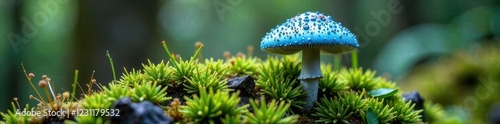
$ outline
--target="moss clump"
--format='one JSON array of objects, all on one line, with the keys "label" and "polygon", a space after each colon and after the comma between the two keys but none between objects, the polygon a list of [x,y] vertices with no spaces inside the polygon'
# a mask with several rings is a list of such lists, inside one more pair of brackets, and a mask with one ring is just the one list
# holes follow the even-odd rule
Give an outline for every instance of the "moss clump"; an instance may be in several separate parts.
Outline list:
[{"label": "moss clump", "polygon": [[[414,110],[415,105],[409,102],[404,102],[400,93],[382,94],[383,99],[366,92],[382,88],[397,89],[395,84],[381,77],[375,77],[375,71],[349,68],[343,68],[339,71],[326,64],[321,65],[324,78],[320,80],[319,88],[320,100],[316,103],[312,113],[302,113],[301,109],[304,104],[305,93],[297,79],[301,70],[301,62],[298,55],[293,55],[282,57],[269,57],[263,61],[258,58],[247,55],[229,56],[225,62],[222,60],[206,59],[203,63],[200,55],[198,59],[192,57],[188,60],[184,60],[171,54],[164,42],[165,50],[170,60],[166,63],[162,61],[155,65],[150,61],[143,65],[143,69],[133,69],[122,74],[120,80],[114,81],[108,85],[101,85],[94,80],[87,84],[87,92],[83,91],[81,98],[70,98],[68,92],[55,96],[50,100],[42,100],[40,96],[31,98],[40,102],[34,109],[39,110],[43,109],[62,110],[68,111],[78,109],[109,109],[115,100],[125,97],[130,97],[133,102],[151,101],[154,105],[162,107],[165,114],[171,117],[175,122],[184,123],[305,123],[309,122],[332,123],[366,123],[370,120],[376,120],[381,123],[422,123],[421,110]],[[109,123],[113,121],[108,117],[75,117],[71,115],[66,118],[20,116],[15,114],[13,110],[20,108],[16,101],[12,103],[14,109],[0,114],[6,123],[44,123],[52,121],[71,123]],[[236,76],[245,76],[247,75],[254,77],[256,81],[256,87],[249,96],[241,96],[238,91],[234,92],[227,87],[227,80]],[[444,112],[432,103],[427,103],[424,107],[435,113]],[[426,114],[426,117],[436,122],[441,118],[442,114]],[[200,45],[194,56],[197,56],[203,45]],[[26,74],[30,84],[33,77]],[[99,90],[92,90],[93,85],[98,86]],[[77,77],[73,88],[75,89]]]},{"label": "moss clump", "polygon": [[229,92],[219,91],[221,90],[215,91],[211,88],[207,91],[204,87],[199,87],[199,95],[193,95],[193,98],[185,97],[186,101],[186,106],[181,106],[180,112],[182,112],[187,122],[217,124],[222,123],[224,119],[238,120],[242,119],[236,115],[241,115],[246,111],[246,106],[238,107],[237,106],[239,102],[238,94],[234,94],[230,95]]},{"label": "moss clump", "polygon": [[278,102],[274,99],[268,103],[267,104],[265,100],[260,100],[260,102],[256,101],[258,100],[253,100],[249,102],[254,111],[253,113],[247,113],[249,114],[245,120],[249,123],[252,124],[285,124],[296,123],[298,119],[298,115],[289,116],[285,117],[287,109],[290,107],[290,104],[284,104],[287,102]]},{"label": "moss clump", "polygon": [[198,70],[194,70],[194,72],[193,76],[189,79],[188,78],[188,83],[184,83],[184,90],[188,93],[198,93],[200,89],[200,87],[203,89],[212,89],[217,90],[226,91],[230,90],[227,87],[226,82],[227,82],[223,77],[222,75],[218,74],[218,73],[208,69],[209,68],[203,68],[205,69]]},{"label": "moss clump", "polygon": [[169,63],[165,63],[162,61],[156,65],[150,62],[152,61],[148,60],[148,65],[145,65],[143,64],[145,76],[146,79],[155,82],[159,82],[159,84],[164,85],[168,85],[171,74],[171,70],[167,68]]}]

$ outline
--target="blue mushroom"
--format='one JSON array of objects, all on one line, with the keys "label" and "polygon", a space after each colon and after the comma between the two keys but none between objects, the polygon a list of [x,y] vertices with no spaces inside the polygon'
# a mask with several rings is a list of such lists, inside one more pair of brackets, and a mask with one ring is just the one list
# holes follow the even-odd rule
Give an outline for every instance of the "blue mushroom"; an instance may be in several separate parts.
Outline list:
[{"label": "blue mushroom", "polygon": [[304,112],[309,112],[313,106],[313,104],[317,99],[318,87],[319,79],[323,77],[323,76],[320,70],[320,52],[331,54],[340,54],[352,51],[358,48],[359,44],[357,43],[356,36],[350,32],[347,28],[343,27],[340,23],[335,22],[331,17],[318,12],[307,12],[305,13],[299,14],[280,25],[278,25],[263,37],[261,43],[261,50],[275,54],[288,55],[303,51],[302,56],[302,68],[301,73],[298,79],[301,80],[301,84],[307,95],[306,103]]}]

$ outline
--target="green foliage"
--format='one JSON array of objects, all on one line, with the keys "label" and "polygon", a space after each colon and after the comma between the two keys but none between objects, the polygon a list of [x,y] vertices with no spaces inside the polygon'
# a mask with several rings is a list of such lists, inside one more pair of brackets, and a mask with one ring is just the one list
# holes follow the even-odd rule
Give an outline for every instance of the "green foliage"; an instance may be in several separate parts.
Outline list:
[{"label": "green foliage", "polygon": [[[383,103],[384,99],[372,98],[371,99],[367,99],[367,106],[368,110],[371,110],[377,119],[378,121],[378,123],[385,123],[383,124],[390,123],[395,117],[395,112],[394,112],[392,107]],[[361,117],[363,117],[365,121],[369,122],[370,118],[366,118],[368,113],[367,112],[369,111],[362,111],[361,113]]]},{"label": "green foliage", "polygon": [[393,107],[393,109],[395,112],[395,117],[394,122],[407,123],[414,123],[421,122],[421,116],[419,115],[422,111],[423,110],[419,110],[415,111],[414,108],[415,104],[413,104],[410,102],[404,102],[404,100],[400,99],[402,100],[397,100],[390,102],[389,101],[389,105]]},{"label": "green foliage", "polygon": [[165,102],[171,99],[171,97],[166,97],[167,93],[166,91],[168,86],[161,86],[157,84],[159,82],[153,82],[149,81],[147,82],[143,81],[143,82],[135,84],[133,89],[132,90],[131,97],[132,101],[137,102],[145,101],[146,100],[150,101],[155,104],[157,104]]},{"label": "green foliage", "polygon": [[141,70],[139,70],[131,69],[133,70],[129,72],[125,67],[124,70],[125,72],[123,73],[119,82],[119,84],[125,85],[134,86],[134,84],[142,82],[147,79],[146,78],[144,74],[143,74]]},{"label": "green foliage", "polygon": [[379,122],[378,118],[375,114],[371,108],[369,108],[366,112],[366,116],[362,116],[366,118],[366,120],[365,118],[367,124],[379,124]]},{"label": "green foliage", "polygon": [[233,116],[229,115],[225,115],[225,118],[222,118],[221,123],[224,124],[241,124],[243,122],[242,117],[243,119],[242,115],[238,114]]},{"label": "green foliage", "polygon": [[259,71],[261,80],[267,80],[271,77],[276,77],[276,75],[280,75],[282,73],[281,77],[284,78],[289,78],[293,80],[297,80],[298,82],[298,79],[297,79],[300,74],[301,68],[301,63],[298,58],[298,55],[292,55],[288,56],[285,56],[281,59],[277,57],[268,57],[268,59],[261,66]]},{"label": "green foliage", "polygon": [[110,64],[112,72],[113,78],[112,84],[113,83],[117,81],[116,76],[115,70],[114,67],[113,59],[111,58],[111,54],[110,56],[108,49],[106,52],[106,56],[108,57]]},{"label": "green foliage", "polygon": [[249,57],[244,56],[240,57],[234,57],[228,61],[229,65],[229,74],[232,76],[236,76],[253,75],[257,75],[258,71],[258,64],[257,62],[261,61],[256,57]]},{"label": "green foliage", "polygon": [[117,100],[124,97],[130,97],[131,95],[130,88],[126,86],[119,85],[113,84],[115,83],[110,83],[108,87],[103,87],[103,90],[105,94],[105,99],[106,97],[108,101],[112,103]]},{"label": "green foliage", "polygon": [[249,124],[287,124],[296,123],[298,119],[299,115],[294,115],[285,117],[287,110],[290,106],[290,104],[289,103],[285,104],[285,102],[278,102],[274,99],[269,103],[267,105],[265,99],[261,99],[259,104],[256,100],[252,100],[251,99],[250,104],[254,111],[253,113],[249,113],[249,114],[246,119],[247,120]]},{"label": "green foliage", "polygon": [[283,72],[282,74],[274,77],[271,77],[266,81],[259,80],[257,85],[261,87],[261,94],[263,94],[269,98],[276,99],[280,101],[284,101],[291,104],[292,108],[301,109],[303,104],[305,104],[305,103],[302,99],[304,98],[306,94],[305,93],[300,85],[297,85],[298,81],[287,78],[282,78]]},{"label": "green foliage", "polygon": [[148,65],[146,65],[142,64],[142,65],[144,69],[144,73],[146,77],[147,80],[159,82],[162,85],[169,85],[168,82],[168,81],[170,78],[171,73],[168,66],[168,61],[166,64],[162,61],[158,64],[157,65],[153,64],[148,58]]},{"label": "green foliage", "polygon": [[347,85],[346,81],[339,78],[339,74],[335,71],[332,71],[331,69],[331,65],[326,65],[322,64],[322,66],[321,70],[324,77],[319,81],[319,96],[323,95],[332,96],[336,95],[338,92],[346,90],[349,88]]},{"label": "green foliage", "polygon": [[319,102],[317,103],[317,107],[313,108],[318,112],[312,114],[312,116],[317,118],[319,119],[315,121],[321,123],[340,123],[349,124],[348,119],[352,116],[353,112],[349,110],[349,108],[348,104],[343,104],[342,100],[338,99],[329,98],[323,97],[325,98],[321,98]]},{"label": "green foliage", "polygon": [[197,59],[186,60],[182,60],[182,58],[177,64],[175,63],[174,69],[173,78],[175,81],[175,85],[172,86],[177,87],[183,85],[181,84],[188,83],[188,79],[193,76],[195,72],[192,70],[196,70],[198,67],[198,63]]},{"label": "green foliage", "polygon": [[[274,99],[281,101],[285,101],[291,104],[291,110],[296,110],[300,110],[305,102],[301,100],[305,97],[305,93],[302,88],[297,78],[300,73],[300,63],[297,58],[298,58],[295,54],[294,56],[286,56],[280,60],[276,57],[268,57],[267,61],[262,65],[259,71],[260,74],[257,82],[256,86],[260,88],[260,92],[269,98]],[[294,112],[290,111],[288,112]]]},{"label": "green foliage", "polygon": [[381,81],[383,79],[380,77],[375,77],[376,72],[374,71],[369,70],[363,71],[363,69],[361,68],[355,69],[351,68],[347,69],[348,68],[342,68],[340,72],[341,78],[347,81],[349,87],[354,90],[358,91],[363,90],[370,91],[376,88],[377,83]]},{"label": "green foliage", "polygon": [[186,101],[187,106],[181,106],[181,111],[187,120],[193,123],[208,123],[213,124],[220,123],[224,120],[229,121],[234,119],[227,120],[230,118],[236,118],[237,115],[241,115],[246,111],[247,105],[241,107],[237,107],[240,100],[238,97],[238,93],[230,94],[228,92],[218,91],[214,92],[212,88],[207,92],[205,88],[199,87],[199,95],[193,95],[193,98],[185,97],[184,98]]},{"label": "green foliage", "polygon": [[378,89],[375,89],[368,92],[368,94],[374,97],[381,98],[385,98],[393,96],[398,92],[398,89],[382,88]]},{"label": "green foliage", "polygon": [[[7,113],[0,112],[0,114],[5,122],[3,123],[12,124],[25,124],[29,122],[29,120],[27,120],[31,117],[27,116],[21,116],[15,113],[18,108],[16,108],[13,101],[11,104],[13,108],[12,110],[7,110]],[[29,108],[28,104],[27,106],[26,104],[26,108]],[[0,121],[1,124],[3,122],[1,121]]]},{"label": "green foliage", "polygon": [[195,93],[199,92],[200,87],[203,89],[207,89],[212,88],[210,89],[225,91],[230,90],[226,87],[228,87],[226,84],[227,81],[220,75],[216,72],[213,72],[207,68],[205,68],[203,69],[194,71],[194,75],[189,79],[188,80],[189,83],[184,84],[184,90],[188,92],[186,93]]},{"label": "green foliage", "polygon": [[[202,63],[192,57],[188,60],[176,59],[169,53],[170,62],[154,64],[148,60],[148,64],[143,64],[143,69],[129,71],[125,70],[118,83],[112,82],[107,87],[102,87],[103,91],[92,92],[76,102],[69,100],[69,92],[63,95],[57,102],[62,104],[51,104],[56,106],[54,110],[58,110],[62,107],[76,109],[82,108],[89,109],[108,109],[115,100],[125,97],[131,97],[133,102],[150,101],[157,105],[162,105],[172,98],[167,96],[167,91],[181,92],[177,94],[185,99],[185,105],[182,99],[175,99],[171,102],[170,107],[164,107],[165,111],[179,123],[220,123],[224,124],[245,123],[255,124],[260,123],[294,123],[312,120],[319,123],[421,123],[420,110],[414,111],[414,104],[404,102],[395,84],[381,77],[375,77],[375,71],[368,70],[347,68],[333,71],[331,65],[321,64],[321,70],[324,76],[319,83],[319,95],[323,97],[315,104],[313,113],[299,119],[299,115],[290,115],[301,110],[304,103],[305,93],[297,78],[300,74],[301,64],[298,54],[284,57],[270,57],[264,62],[254,57],[234,57],[226,62],[221,60],[207,59]],[[231,94],[226,82],[229,77],[251,75],[256,77],[258,93],[263,98],[259,100],[251,100],[249,105],[238,106],[240,101],[238,92]],[[430,123],[451,123],[456,122],[439,118],[447,118],[441,107],[428,102],[424,106],[426,110],[426,116]],[[47,122],[43,117],[21,117],[10,110],[5,113],[0,113],[6,123],[20,123]],[[65,123],[109,123],[109,118],[103,117],[81,116],[72,121],[65,119]],[[253,112],[246,111],[248,106],[253,108]],[[36,99],[41,105],[45,101]],[[195,53],[196,56],[201,48]],[[173,66],[168,65],[173,62]]]},{"label": "green foliage", "polygon": [[228,74],[228,70],[229,66],[223,62],[224,61],[220,59],[215,61],[213,58],[209,58],[211,59],[205,59],[205,63],[200,65],[203,66],[209,70],[216,73],[216,74],[224,76]]},{"label": "green foliage", "polygon": [[351,92],[353,91],[349,92],[340,93],[339,98],[342,103],[343,104],[347,105],[348,110],[352,112],[357,115],[360,111],[362,111],[367,107],[366,105],[366,101],[362,99],[365,93],[364,91],[360,92]]},{"label": "green foliage", "polygon": [[378,80],[377,84],[374,89],[381,88],[386,88],[395,89],[399,87],[397,87],[395,82],[388,81],[387,79],[383,78],[379,78],[379,82]]},{"label": "green foliage", "polygon": [[301,63],[298,54],[294,54],[296,55],[291,55],[285,56],[280,60],[281,64],[281,67],[277,68],[275,68],[276,70],[274,71],[280,71],[284,73],[284,77],[288,78],[297,79],[300,74],[301,70]]},{"label": "green foliage", "polygon": [[112,102],[109,101],[104,93],[100,92],[101,93],[94,93],[89,96],[85,96],[85,97],[82,103],[81,101],[82,106],[86,109],[107,109],[111,107],[112,103]]},{"label": "green foliage", "polygon": [[352,92],[347,92],[339,93],[338,97],[334,99],[325,97],[321,99],[319,103],[317,103],[318,106],[314,109],[318,112],[311,114],[315,117],[320,118],[315,122],[328,123],[349,123],[348,119],[354,116],[358,116],[361,111],[365,110],[366,106],[365,101],[363,98],[364,91],[360,93]]}]

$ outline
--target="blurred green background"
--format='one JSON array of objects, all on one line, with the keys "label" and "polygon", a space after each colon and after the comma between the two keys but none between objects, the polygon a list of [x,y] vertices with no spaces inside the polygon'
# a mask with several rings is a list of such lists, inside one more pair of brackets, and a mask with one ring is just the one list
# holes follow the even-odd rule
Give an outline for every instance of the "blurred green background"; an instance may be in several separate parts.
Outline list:
[{"label": "blurred green background", "polygon": [[[33,81],[36,85],[42,75],[48,75],[52,80],[56,92],[70,91],[75,68],[80,71],[79,80],[82,84],[88,82],[93,71],[98,82],[105,84],[112,80],[110,65],[105,55],[107,49],[113,57],[117,74],[121,74],[124,68],[139,68],[149,59],[155,62],[168,58],[161,46],[161,41],[165,40],[172,52],[187,58],[194,53],[194,42],[201,41],[206,45],[202,51],[204,57],[223,58],[222,53],[229,50],[233,55],[239,52],[246,52],[247,45],[253,45],[256,49],[254,55],[265,58],[268,54],[258,49],[262,37],[274,27],[299,13],[309,11],[325,13],[357,35],[360,44],[359,55],[360,66],[377,70],[379,75],[383,75],[396,81],[400,81],[417,65],[430,62],[464,48],[487,42],[498,42],[500,35],[500,0],[333,0],[328,1],[250,0],[163,0],[159,1],[107,0],[0,0],[0,112],[9,108],[13,97],[18,97],[21,104],[35,103],[27,97],[35,93],[28,84],[19,63],[23,63],[28,73],[32,72],[36,75]],[[322,61],[333,62],[333,55],[322,55]],[[349,55],[343,55],[343,65],[349,65]]]}]

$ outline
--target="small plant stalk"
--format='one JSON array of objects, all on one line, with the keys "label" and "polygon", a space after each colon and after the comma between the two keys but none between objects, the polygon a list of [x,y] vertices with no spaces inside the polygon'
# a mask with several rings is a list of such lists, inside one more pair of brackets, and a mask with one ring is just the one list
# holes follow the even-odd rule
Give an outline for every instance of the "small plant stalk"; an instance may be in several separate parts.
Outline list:
[{"label": "small plant stalk", "polygon": [[28,75],[24,66],[22,62],[21,64],[22,68],[25,75],[28,80],[28,81],[31,86],[35,91],[40,98],[43,104],[44,103],[46,102],[42,99],[42,97],[38,91],[35,87],[32,82],[32,80]]},{"label": "small plant stalk", "polygon": [[169,57],[170,61],[172,62],[175,68],[178,68],[178,63],[176,59],[174,54],[170,52],[167,46],[165,41],[162,41],[162,46],[163,46],[165,51]]},{"label": "small plant stalk", "polygon": [[108,53],[106,54],[109,60],[111,66],[113,77],[114,80],[112,82],[114,83],[116,80],[116,75],[113,63],[113,61],[109,53],[109,51],[105,51]]},{"label": "small plant stalk", "polygon": [[248,57],[252,57],[253,55],[254,47],[252,45],[248,45],[250,46],[247,46],[247,53]]},{"label": "small plant stalk", "polygon": [[70,101],[74,101],[75,97],[76,85],[77,85],[78,73],[80,71],[76,70],[75,71],[74,80],[72,88],[72,94],[71,95],[72,97]]},{"label": "small plant stalk", "polygon": [[336,71],[340,69],[342,57],[341,55],[334,55],[334,65],[333,69]]},{"label": "small plant stalk", "polygon": [[[56,99],[56,97],[52,89],[52,87],[50,81],[47,81],[47,84],[49,85],[47,85],[49,89],[51,94],[52,94],[53,98]],[[49,99],[48,97],[49,101],[51,100],[50,96]]]},{"label": "small plant stalk", "polygon": [[46,94],[47,100],[48,98],[49,103],[52,103],[52,100],[50,95],[49,94],[48,88],[46,86],[44,89]]},{"label": "small plant stalk", "polygon": [[351,55],[352,63],[352,68],[358,68],[358,55],[356,50],[352,51]]}]

